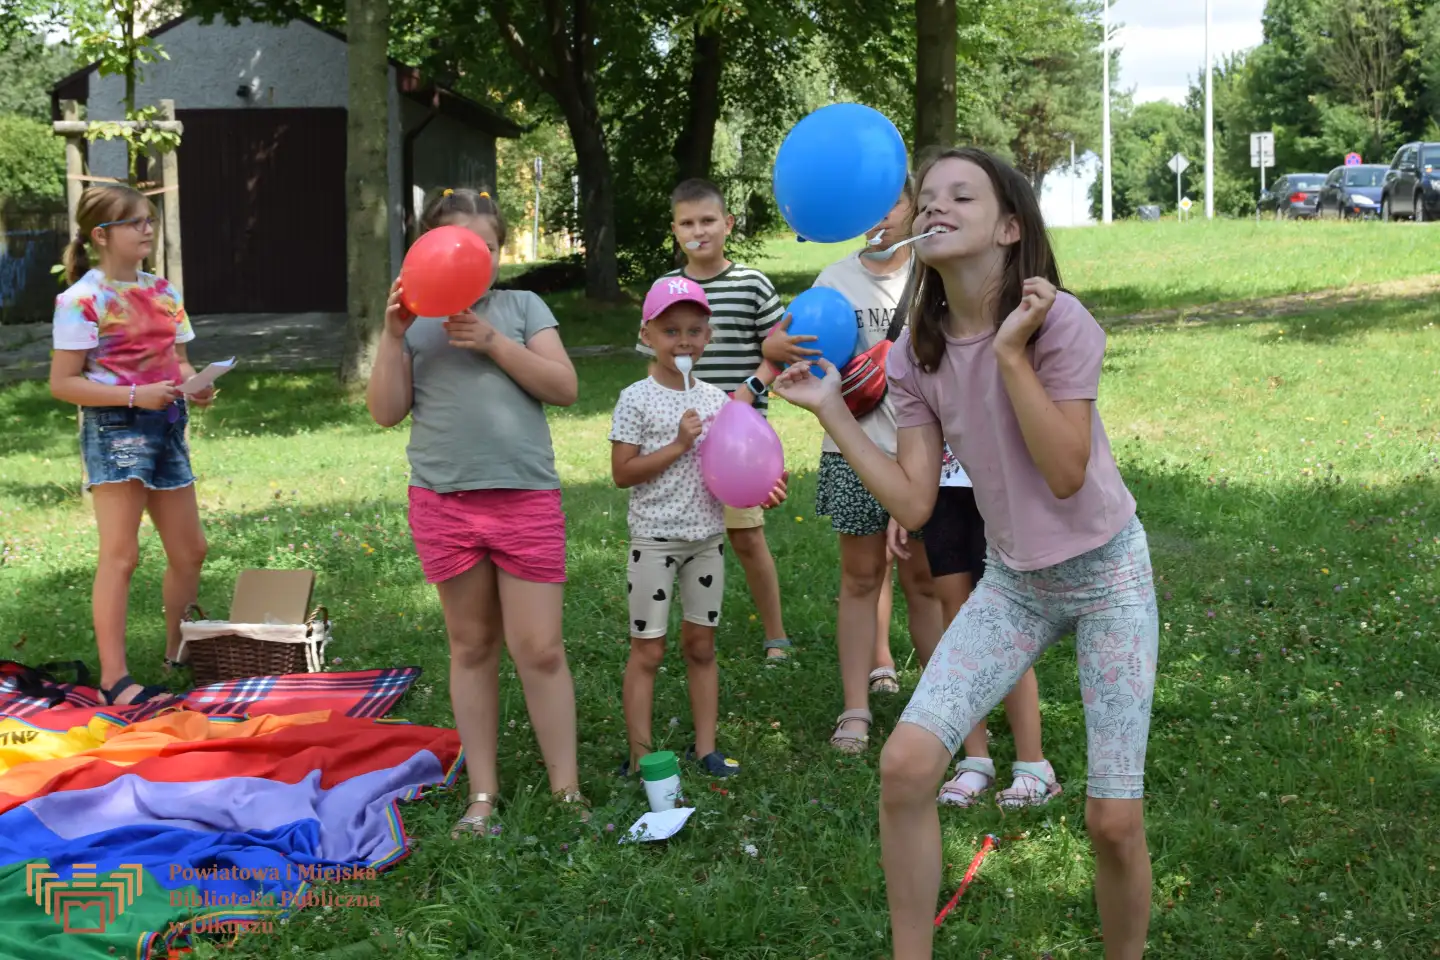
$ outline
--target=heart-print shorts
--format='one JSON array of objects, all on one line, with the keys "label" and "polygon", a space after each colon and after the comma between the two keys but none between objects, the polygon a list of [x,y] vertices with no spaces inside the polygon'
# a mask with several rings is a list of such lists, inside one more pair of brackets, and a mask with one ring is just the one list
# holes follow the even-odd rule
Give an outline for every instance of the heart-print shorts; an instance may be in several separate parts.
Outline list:
[{"label": "heart-print shorts", "polygon": [[629,632],[634,639],[661,639],[667,634],[671,599],[676,588],[677,574],[684,620],[703,626],[713,627],[718,625],[724,589],[724,534],[720,534],[702,541],[693,541],[635,538],[630,543],[627,584],[630,617]]}]

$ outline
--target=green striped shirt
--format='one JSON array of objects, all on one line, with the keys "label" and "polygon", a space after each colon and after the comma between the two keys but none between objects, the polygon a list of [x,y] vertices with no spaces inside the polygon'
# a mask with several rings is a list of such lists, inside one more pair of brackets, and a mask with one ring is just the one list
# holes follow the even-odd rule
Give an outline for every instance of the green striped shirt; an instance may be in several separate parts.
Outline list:
[{"label": "green striped shirt", "polygon": [[[772,329],[783,317],[783,307],[770,280],[761,271],[734,263],[709,280],[698,280],[679,268],[664,276],[683,276],[701,285],[712,308],[710,342],[694,366],[694,376],[729,393],[740,387],[745,379],[754,373],[763,361],[761,345]],[[638,342],[636,350],[648,357],[654,357],[653,350]],[[768,395],[757,400],[756,408],[763,413],[767,408]]]}]

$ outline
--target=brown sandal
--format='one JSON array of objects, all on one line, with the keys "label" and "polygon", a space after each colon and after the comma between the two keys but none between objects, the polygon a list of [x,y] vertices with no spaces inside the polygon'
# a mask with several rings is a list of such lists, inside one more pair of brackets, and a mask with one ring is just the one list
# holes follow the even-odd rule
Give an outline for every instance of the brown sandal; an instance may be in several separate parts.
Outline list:
[{"label": "brown sandal", "polygon": [[[862,753],[868,745],[868,730],[873,721],[871,712],[867,709],[852,709],[844,711],[837,719],[835,731],[830,739],[831,746],[844,753],[852,755]],[[867,732],[861,735],[845,729],[843,725],[852,721],[863,721],[866,725]]]}]

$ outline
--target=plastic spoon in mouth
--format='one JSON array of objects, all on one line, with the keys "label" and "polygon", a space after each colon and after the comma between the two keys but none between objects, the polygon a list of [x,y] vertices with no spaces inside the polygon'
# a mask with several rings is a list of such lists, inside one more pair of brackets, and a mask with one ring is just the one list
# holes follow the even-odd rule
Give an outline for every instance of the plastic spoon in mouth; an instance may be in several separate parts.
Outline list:
[{"label": "plastic spoon in mouth", "polygon": [[935,229],[916,236],[910,237],[900,241],[883,250],[862,252],[862,256],[868,259],[881,260],[888,258],[901,248],[906,245],[946,231]]},{"label": "plastic spoon in mouth", "polygon": [[693,359],[688,355],[676,355],[675,360],[676,368],[681,372],[685,385],[686,402],[688,406],[689,399],[690,383],[690,375],[693,368]]},{"label": "plastic spoon in mouth", "polygon": [[693,251],[699,249],[702,244],[698,241],[693,240],[684,244],[685,249]]},{"label": "plastic spoon in mouth", "polygon": [[867,240],[867,245],[872,247],[877,246],[882,242],[885,232],[884,228],[883,230],[878,231],[875,236]]}]

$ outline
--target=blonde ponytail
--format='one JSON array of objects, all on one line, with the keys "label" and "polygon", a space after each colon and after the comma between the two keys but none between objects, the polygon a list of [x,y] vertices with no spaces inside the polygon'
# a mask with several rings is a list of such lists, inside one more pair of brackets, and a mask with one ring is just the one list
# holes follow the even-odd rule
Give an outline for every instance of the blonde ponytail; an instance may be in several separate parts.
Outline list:
[{"label": "blonde ponytail", "polygon": [[62,254],[62,261],[66,282],[72,285],[91,269],[87,241],[78,230],[76,235],[65,248]]},{"label": "blonde ponytail", "polygon": [[151,210],[149,200],[137,190],[125,184],[102,184],[86,188],[82,194],[76,210],[77,232],[63,252],[62,261],[68,283],[75,284],[91,267],[89,241],[95,229],[105,224],[117,223]]}]

